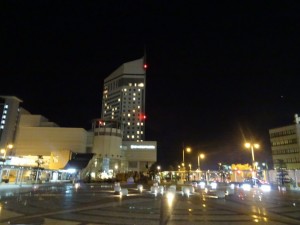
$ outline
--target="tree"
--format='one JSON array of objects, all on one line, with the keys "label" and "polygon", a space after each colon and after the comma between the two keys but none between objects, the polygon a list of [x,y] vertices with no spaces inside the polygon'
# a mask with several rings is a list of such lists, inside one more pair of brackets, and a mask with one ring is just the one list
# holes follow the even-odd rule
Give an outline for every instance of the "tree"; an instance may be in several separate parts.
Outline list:
[{"label": "tree", "polygon": [[158,168],[158,164],[157,163],[153,163],[148,170],[148,173],[151,179],[154,179],[155,177],[159,172],[157,166]]}]

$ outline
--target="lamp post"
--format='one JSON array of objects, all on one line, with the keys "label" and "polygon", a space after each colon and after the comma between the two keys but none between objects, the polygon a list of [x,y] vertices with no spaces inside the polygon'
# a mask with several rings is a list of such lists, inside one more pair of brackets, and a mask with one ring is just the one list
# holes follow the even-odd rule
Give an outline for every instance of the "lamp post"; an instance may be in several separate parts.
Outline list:
[{"label": "lamp post", "polygon": [[13,147],[13,145],[11,144],[9,144],[5,147],[7,148],[2,148],[0,151],[0,152],[2,155],[2,160],[0,160],[4,163],[6,158],[7,150],[11,150]]},{"label": "lamp post", "polygon": [[118,164],[115,164],[115,177],[117,177],[118,171]]},{"label": "lamp post", "polygon": [[3,154],[2,157],[4,160],[6,156],[6,149],[2,148],[4,149],[1,149],[0,153],[1,151],[1,154]]},{"label": "lamp post", "polygon": [[254,171],[253,170],[254,177],[256,177],[255,170],[256,170],[255,165],[254,149],[258,149],[259,148],[259,144],[255,143],[245,143],[245,147],[249,149],[249,148],[251,149],[252,157],[252,167]]},{"label": "lamp post", "polygon": [[189,153],[191,152],[191,148],[189,147],[185,148],[183,148],[183,167],[185,163],[184,157],[185,155],[185,150],[188,154]]},{"label": "lamp post", "polygon": [[200,159],[204,159],[205,157],[205,155],[201,153],[201,154],[198,155],[198,170],[201,171],[200,164]]},{"label": "lamp post", "polygon": [[254,148],[258,149],[260,147],[259,144],[253,143],[255,144],[249,143],[245,143],[245,147],[248,148],[252,149],[251,150],[252,156],[252,165],[254,169],[255,156],[254,158]]},{"label": "lamp post", "polygon": [[183,144],[182,156],[183,158],[182,162],[183,160],[182,164],[183,168],[183,174],[185,178],[185,160],[184,162],[185,150],[188,154],[189,153],[191,152],[191,148],[190,147],[186,147],[186,149]]}]

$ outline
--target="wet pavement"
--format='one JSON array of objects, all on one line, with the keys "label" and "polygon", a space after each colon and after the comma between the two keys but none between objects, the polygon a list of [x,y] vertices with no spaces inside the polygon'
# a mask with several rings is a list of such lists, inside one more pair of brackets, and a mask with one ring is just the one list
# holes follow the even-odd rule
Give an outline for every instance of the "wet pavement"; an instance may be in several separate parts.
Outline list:
[{"label": "wet pavement", "polygon": [[137,184],[121,184],[122,188],[128,190],[128,196],[121,196],[115,192],[113,184],[82,184],[78,187],[68,183],[54,183],[56,184],[28,185],[0,185],[0,224],[23,224],[90,225],[96,224],[105,225],[197,225],[201,224],[210,225],[248,225],[252,224],[289,225],[300,224],[300,193],[296,191],[281,192],[277,190],[265,193],[255,189],[248,192],[239,189],[224,198],[216,198],[199,190],[187,195],[182,195],[181,188],[177,187],[174,200],[169,201],[166,194],[151,192],[151,187],[146,187],[141,193],[137,188]]}]

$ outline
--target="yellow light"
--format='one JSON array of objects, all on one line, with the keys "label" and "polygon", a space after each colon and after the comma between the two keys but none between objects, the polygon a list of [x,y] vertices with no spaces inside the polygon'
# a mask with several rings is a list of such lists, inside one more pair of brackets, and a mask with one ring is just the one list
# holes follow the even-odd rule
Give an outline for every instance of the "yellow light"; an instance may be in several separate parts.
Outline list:
[{"label": "yellow light", "polygon": [[245,147],[248,148],[250,148],[250,143],[245,143]]}]

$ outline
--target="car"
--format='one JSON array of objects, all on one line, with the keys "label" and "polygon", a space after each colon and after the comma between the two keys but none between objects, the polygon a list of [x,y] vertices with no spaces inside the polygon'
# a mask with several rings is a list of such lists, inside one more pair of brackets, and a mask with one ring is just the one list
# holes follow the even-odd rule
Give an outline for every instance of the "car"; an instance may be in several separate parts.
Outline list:
[{"label": "car", "polygon": [[243,183],[244,184],[248,184],[252,187],[260,187],[264,182],[261,180],[257,178],[248,178],[244,180]]}]

